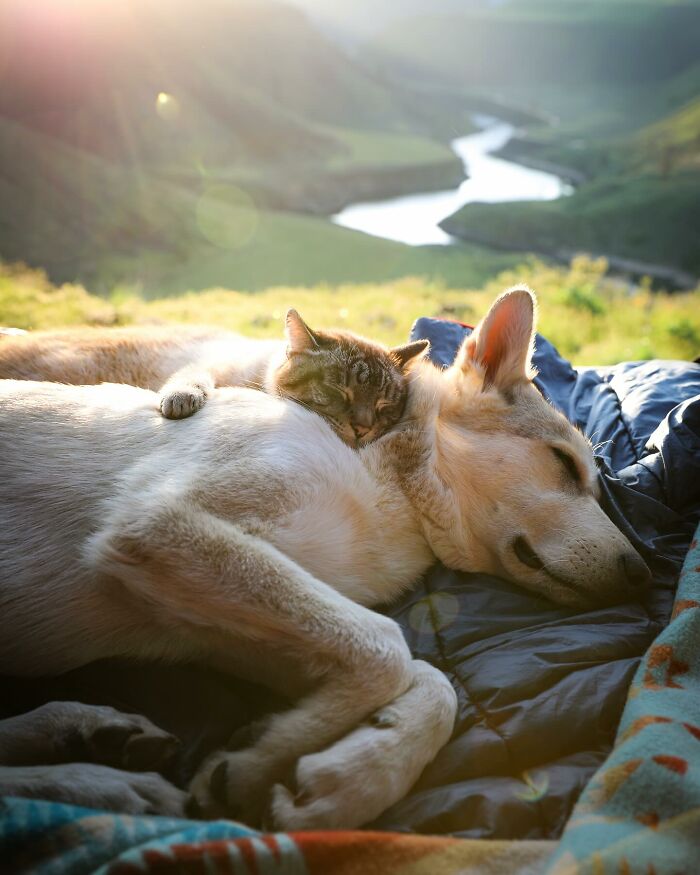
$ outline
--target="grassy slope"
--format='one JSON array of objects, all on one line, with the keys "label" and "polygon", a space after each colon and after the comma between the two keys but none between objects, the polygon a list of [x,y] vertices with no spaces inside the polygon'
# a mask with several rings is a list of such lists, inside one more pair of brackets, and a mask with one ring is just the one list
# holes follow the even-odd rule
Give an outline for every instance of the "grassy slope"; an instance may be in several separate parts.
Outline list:
[{"label": "grassy slope", "polygon": [[[104,160],[42,137],[13,122],[0,123],[0,202],[13,205],[12,213],[0,214],[0,238],[6,258],[53,266],[53,275],[65,280],[77,278],[102,291],[118,284],[139,285],[149,297],[223,285],[251,291],[280,283],[305,285],[323,282],[357,282],[393,279],[407,274],[438,278],[452,284],[477,284],[515,262],[515,257],[470,245],[456,250],[410,247],[334,226],[322,218],[238,206],[227,198],[238,189],[219,185],[216,179],[206,179],[194,190],[147,175],[138,176]],[[34,230],[29,238],[23,232],[29,226]]]},{"label": "grassy slope", "polygon": [[524,141],[516,141],[504,150],[514,156],[524,149],[546,161],[572,168],[591,178],[647,172],[669,172],[675,169],[697,169],[700,149],[700,62],[690,67],[678,76],[646,89],[633,88],[609,89],[604,95],[594,89],[582,90],[560,104],[554,92],[540,93],[540,99],[566,112],[557,126],[530,129]]},{"label": "grassy slope", "polygon": [[218,286],[254,291],[278,284],[305,286],[318,283],[350,283],[391,280],[404,276],[418,276],[455,285],[478,284],[502,270],[517,263],[521,257],[473,245],[452,248],[438,247],[413,247],[373,237],[333,225],[324,219],[263,210],[254,220],[257,224],[253,238],[239,249],[233,240],[230,245],[214,246],[203,240],[182,257],[144,252],[140,258],[103,258],[97,273],[101,278],[100,290],[111,283],[128,281],[138,284],[146,298],[160,297]]},{"label": "grassy slope", "polygon": [[331,170],[339,169],[369,167],[390,168],[408,165],[415,165],[435,163],[452,160],[454,155],[447,145],[418,135],[387,133],[335,127],[337,128],[323,128],[346,148],[329,159],[328,166]]},{"label": "grassy slope", "polygon": [[[633,161],[636,169],[659,170],[669,173],[677,169],[693,169],[700,170],[700,96],[659,122],[645,127],[631,138],[630,142]],[[700,90],[700,75],[697,83]]]},{"label": "grassy slope", "polygon": [[[82,278],[93,284],[169,280],[168,288],[182,289],[176,272],[184,270],[189,287],[201,287],[198,273],[215,283],[232,282],[251,289],[284,279],[284,262],[291,260],[293,281],[352,280],[372,275],[357,262],[366,255],[383,278],[396,275],[392,264],[403,257],[399,247],[368,243],[319,221],[294,221],[263,210],[254,248],[232,254],[208,247],[196,220],[200,198],[220,182],[250,191],[260,205],[318,210],[318,192],[326,189],[337,202],[357,184],[355,176],[426,167],[433,179],[452,178],[461,166],[449,149],[424,134],[436,114],[411,105],[402,89],[382,83],[336,49],[290,6],[256,0],[213,0],[202,10],[182,2],[173,16],[168,0],[115,0],[109,7],[115,26],[105,29],[96,10],[88,45],[69,28],[26,28],[30,16],[12,14],[40,0],[9,0],[0,10],[0,54],[5,53],[0,88],[0,257],[43,265],[56,280]],[[431,273],[434,258],[409,258],[410,270]],[[161,90],[173,96],[164,107],[157,107],[155,97]],[[465,257],[466,276],[480,276],[479,256],[472,272]],[[27,64],[27,58],[42,58],[41,65]],[[361,179],[363,193],[374,182]]]},{"label": "grassy slope", "polygon": [[473,323],[484,313],[492,299],[505,287],[524,281],[537,290],[540,303],[540,330],[578,364],[605,364],[623,360],[657,357],[690,359],[700,352],[700,288],[691,293],[669,295],[640,290],[632,295],[605,277],[606,264],[579,257],[566,269],[532,261],[502,274],[479,289],[447,286],[410,277],[387,283],[344,284],[309,287],[277,286],[253,294],[221,288],[147,302],[123,289],[114,291],[108,298],[95,297],[78,286],[53,287],[40,272],[0,265],[0,324],[28,328],[53,328],[67,325],[178,321],[215,324],[260,337],[280,336],[284,311],[291,306],[298,307],[311,324],[349,328],[392,344],[404,341],[415,318],[424,315],[437,315]]}]

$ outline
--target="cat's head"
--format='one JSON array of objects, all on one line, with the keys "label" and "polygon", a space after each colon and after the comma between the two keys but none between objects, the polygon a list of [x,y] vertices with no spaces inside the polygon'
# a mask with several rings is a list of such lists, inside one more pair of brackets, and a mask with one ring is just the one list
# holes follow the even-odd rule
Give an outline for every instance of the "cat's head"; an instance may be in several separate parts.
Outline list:
[{"label": "cat's head", "polygon": [[275,374],[275,388],[280,395],[294,400],[324,417],[344,442],[353,447],[359,447],[376,440],[397,424],[404,410],[407,393],[406,374],[411,363],[424,355],[430,345],[426,339],[391,349],[348,332],[311,330],[295,310],[290,310],[286,316],[287,358]]}]

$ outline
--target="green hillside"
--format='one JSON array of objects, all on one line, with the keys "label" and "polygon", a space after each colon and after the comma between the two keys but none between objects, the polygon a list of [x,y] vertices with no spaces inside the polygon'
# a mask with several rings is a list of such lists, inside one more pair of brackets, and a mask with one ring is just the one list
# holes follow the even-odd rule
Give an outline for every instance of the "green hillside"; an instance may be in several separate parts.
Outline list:
[{"label": "green hillside", "polygon": [[[686,280],[681,277],[674,281],[681,285],[690,284],[700,273],[700,173],[675,173],[668,178],[650,174],[634,178],[620,179],[606,178],[582,186],[573,196],[550,202],[488,205],[470,204],[441,224],[451,234],[482,243],[539,252],[565,260],[574,252],[585,252],[670,268],[690,275]],[[648,272],[643,265],[636,271],[631,272]]]},{"label": "green hillside", "polygon": [[[227,285],[251,290],[279,283],[345,282],[392,279],[407,274],[476,283],[515,262],[512,257],[475,246],[446,251],[441,248],[413,248],[331,225],[327,220],[259,206],[230,180],[204,179],[191,189],[152,175],[135,176],[120,166],[53,140],[48,148],[46,138],[13,122],[0,123],[0,203],[14,206],[0,217],[0,235],[7,258],[51,266],[51,274],[61,280],[80,280],[101,291],[121,282],[138,286],[149,296]],[[367,161],[368,134],[354,143],[360,161]]]},{"label": "green hillside", "polygon": [[[436,100],[424,106],[403,88],[380,81],[334,46],[296,9],[273,0],[212,0],[206,4],[190,4],[180,0],[111,0],[110,4],[47,5],[41,0],[6,0],[0,8],[0,257],[23,260],[47,269],[56,281],[80,278],[99,285],[104,264],[123,266],[123,281],[136,282],[152,273],[143,267],[158,263],[174,274],[180,264],[191,265],[208,240],[197,223],[198,206],[216,186],[227,185],[234,196],[253,203],[259,217],[280,210],[325,214],[375,192],[385,196],[455,184],[462,176],[461,162],[430,133],[451,111],[452,102]],[[255,275],[237,259],[233,277]],[[322,279],[312,261],[307,281]],[[342,263],[351,264],[352,246]],[[303,235],[311,250],[319,245]],[[468,129],[466,112],[462,112],[463,130]]]},{"label": "green hillside", "polygon": [[420,75],[456,84],[475,95],[528,109],[541,121],[529,121],[503,149],[503,157],[569,175],[579,186],[572,197],[552,203],[469,205],[443,223],[443,228],[466,240],[542,253],[565,259],[577,251],[606,255],[621,268],[625,261],[640,262],[638,274],[655,265],[663,277],[672,277],[665,267],[679,271],[674,280],[684,285],[700,274],[700,97],[700,3],[694,2],[663,3],[656,0],[593,0],[585,4],[566,0],[517,0],[453,17],[436,15],[400,22],[374,41],[374,50],[393,53],[387,68]]},{"label": "green hillside", "polygon": [[700,170],[700,96],[668,117],[654,124],[645,127],[631,139],[632,154],[636,167],[651,170],[657,169],[666,174],[678,168]]},{"label": "green hillside", "polygon": [[[617,124],[596,134],[584,113],[574,122],[552,129],[536,128],[508,143],[504,155],[536,165],[572,168],[586,180],[570,198],[550,203],[502,205],[469,205],[443,223],[445,228],[464,239],[515,247],[567,258],[571,251],[591,252],[675,268],[697,278],[700,272],[700,96],[680,106],[676,102],[690,93],[700,93],[700,65],[693,65],[678,77],[647,88],[635,98],[645,106],[634,122],[634,104],[628,101],[624,130]],[[658,118],[648,123],[655,112]]]}]

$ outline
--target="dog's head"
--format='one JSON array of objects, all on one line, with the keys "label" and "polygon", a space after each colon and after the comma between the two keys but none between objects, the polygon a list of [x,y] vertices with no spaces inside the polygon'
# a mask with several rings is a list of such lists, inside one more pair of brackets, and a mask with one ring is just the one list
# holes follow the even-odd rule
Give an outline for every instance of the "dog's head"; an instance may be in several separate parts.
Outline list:
[{"label": "dog's head", "polygon": [[557,602],[578,607],[639,597],[649,587],[650,575],[645,563],[600,507],[598,477],[592,449],[587,439],[539,393],[532,380],[535,375],[531,367],[537,302],[528,288],[516,288],[501,295],[459,351],[454,364],[440,376],[440,410],[435,430],[434,467],[440,487],[454,509],[428,521],[429,537],[441,559],[450,566],[499,574]]}]

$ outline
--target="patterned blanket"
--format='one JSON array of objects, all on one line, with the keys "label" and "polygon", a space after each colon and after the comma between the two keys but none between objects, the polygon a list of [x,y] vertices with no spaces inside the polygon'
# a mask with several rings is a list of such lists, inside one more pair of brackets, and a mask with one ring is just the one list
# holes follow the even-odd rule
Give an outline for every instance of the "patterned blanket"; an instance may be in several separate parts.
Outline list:
[{"label": "patterned blanket", "polygon": [[700,871],[700,528],[685,561],[670,623],[647,652],[635,675],[612,753],[584,790],[554,856],[547,875],[698,875]]},{"label": "patterned blanket", "polygon": [[553,843],[466,840],[368,832],[313,832],[293,834],[260,834],[241,825],[227,821],[198,822],[158,817],[130,817],[53,803],[18,799],[5,799],[0,804],[0,872],[16,875],[83,875],[210,875],[386,875],[536,875],[542,871],[543,861],[551,854]]}]

